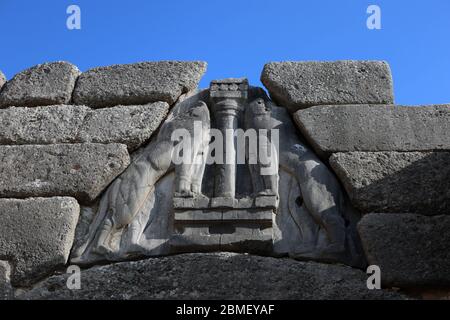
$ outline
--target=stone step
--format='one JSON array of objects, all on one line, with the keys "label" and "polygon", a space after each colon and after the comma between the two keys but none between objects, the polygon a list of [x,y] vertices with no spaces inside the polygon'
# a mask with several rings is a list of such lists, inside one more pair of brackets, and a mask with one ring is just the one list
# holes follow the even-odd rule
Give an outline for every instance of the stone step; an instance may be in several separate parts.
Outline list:
[{"label": "stone step", "polygon": [[269,210],[264,211],[260,210],[235,210],[213,211],[192,210],[190,211],[182,211],[174,213],[174,219],[176,223],[187,222],[202,222],[209,221],[207,222],[222,221],[268,221],[272,222],[273,216],[273,211]]}]

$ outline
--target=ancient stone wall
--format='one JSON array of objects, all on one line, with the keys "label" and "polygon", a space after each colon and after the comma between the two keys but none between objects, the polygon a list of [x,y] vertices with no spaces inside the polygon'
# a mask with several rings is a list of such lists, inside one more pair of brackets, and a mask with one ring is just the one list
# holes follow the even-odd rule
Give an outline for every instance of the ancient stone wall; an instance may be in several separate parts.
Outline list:
[{"label": "ancient stone wall", "polygon": [[[95,68],[81,73],[76,66],[66,62],[45,63],[23,71],[7,81],[0,71],[0,299],[103,298],[179,298],[400,299],[409,292],[450,292],[450,105],[420,106],[399,106],[394,104],[393,83],[388,63],[376,61],[295,62],[267,63],[260,79],[268,91],[251,86],[246,79],[228,79],[213,81],[209,89],[197,90],[198,84],[206,70],[206,62],[163,61]],[[170,133],[180,128],[196,135],[194,121],[199,121],[205,129],[278,129],[281,137],[275,164],[278,170],[266,178],[257,172],[265,165],[258,163],[253,166],[227,165],[174,166],[171,161],[175,146]],[[81,291],[71,291],[66,285],[68,265],[80,265],[86,276]],[[365,269],[369,265],[379,265],[383,289],[377,292],[367,289]],[[193,148],[194,155],[200,158],[207,153],[211,136],[202,134]],[[112,277],[108,285],[102,285],[101,277]],[[142,283],[133,277],[143,277]]]}]

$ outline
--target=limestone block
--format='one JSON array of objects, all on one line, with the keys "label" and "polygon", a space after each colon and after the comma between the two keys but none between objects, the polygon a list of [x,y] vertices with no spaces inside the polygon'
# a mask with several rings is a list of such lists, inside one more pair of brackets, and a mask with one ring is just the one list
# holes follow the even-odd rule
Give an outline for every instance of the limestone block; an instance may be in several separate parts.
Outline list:
[{"label": "limestone block", "polygon": [[75,143],[89,142],[98,143],[121,143],[126,145],[130,151],[135,150],[147,141],[166,117],[169,109],[169,104],[161,102],[136,106],[121,106],[105,109],[93,110],[85,106],[61,105],[28,108],[24,107],[12,107],[0,110],[0,141],[1,145]]},{"label": "limestone block", "polygon": [[270,93],[271,97],[279,104],[287,108],[292,112],[315,105],[338,104],[392,104],[394,100],[392,85],[392,78],[389,66],[385,61],[351,61],[317,62],[311,61],[309,62],[274,62],[266,64],[263,70],[261,80]]},{"label": "limestone block", "polygon": [[52,198],[30,198],[25,200],[13,199],[0,199],[0,257],[7,257],[11,259],[11,283],[15,286],[25,286],[50,273],[67,262],[74,237],[75,230],[79,214],[79,205],[75,199],[68,197],[54,197]]},{"label": "limestone block", "polygon": [[136,149],[145,143],[159,127],[166,117],[169,111],[169,105],[163,101],[149,104],[136,106],[121,106],[105,109],[94,110],[89,113],[85,119],[79,133],[79,140],[82,142],[107,143],[119,143],[126,144],[131,151]]},{"label": "limestone block", "polygon": [[143,62],[141,63],[94,68],[82,74],[79,78],[73,94],[75,104],[86,105],[93,107],[108,107],[122,104],[126,105],[143,104],[159,101],[163,101],[172,105],[178,98],[182,94],[196,88],[203,74],[206,70],[206,62],[197,62],[162,61],[158,62]]},{"label": "limestone block", "polygon": [[75,84],[80,72],[77,67],[67,62],[53,62],[41,64],[25,70],[17,74],[9,81],[5,85],[0,93],[0,107],[13,106],[25,106],[29,107],[60,104],[69,104]]},{"label": "limestone block", "polygon": [[450,214],[450,152],[351,152],[333,154],[330,158],[330,164],[342,182],[354,206],[363,213],[375,212],[380,213],[418,213],[428,215]]},{"label": "limestone block", "polygon": [[319,155],[327,157],[332,153],[358,151],[419,151],[450,150],[450,105],[414,106],[378,105],[332,105],[330,106],[317,106],[297,111],[294,115],[295,121],[301,132]]},{"label": "limestone block", "polygon": [[435,287],[450,286],[450,216],[441,216],[429,217],[413,214],[370,214],[363,217],[357,226],[369,264],[379,266],[381,270],[381,279],[384,286],[411,287],[417,288],[422,286]]},{"label": "limestone block", "polygon": [[72,196],[83,202],[88,202],[93,200],[129,165],[130,159],[125,145],[117,144],[59,144],[55,145],[0,146],[0,197],[13,197],[22,198],[27,197]]},{"label": "limestone block", "polygon": [[42,144],[71,143],[75,143],[80,140],[76,137],[88,113],[92,110],[84,106],[56,105],[54,106],[48,106],[28,108],[29,107],[12,107],[4,109],[0,109],[0,145],[20,145],[25,144],[29,145]]}]

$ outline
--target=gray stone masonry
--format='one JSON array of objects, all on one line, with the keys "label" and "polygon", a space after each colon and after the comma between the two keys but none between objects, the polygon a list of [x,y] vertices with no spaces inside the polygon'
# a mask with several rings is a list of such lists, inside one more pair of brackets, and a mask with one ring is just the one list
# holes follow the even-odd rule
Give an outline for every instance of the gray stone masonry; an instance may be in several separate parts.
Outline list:
[{"label": "gray stone masonry", "polygon": [[450,150],[450,105],[410,106],[386,105],[333,105],[329,106],[317,106],[297,111],[294,115],[294,120],[303,135],[322,158],[327,158],[330,154],[338,152],[365,151],[421,151]]},{"label": "gray stone masonry", "polygon": [[35,282],[40,278],[49,274],[57,268],[62,266],[67,262],[72,245],[80,208],[76,200],[68,197],[54,197],[52,198],[31,198],[23,200],[15,199],[0,199],[0,260],[7,258],[11,266],[11,283],[15,286],[25,286]]},{"label": "gray stone masonry", "polygon": [[269,92],[271,96],[278,104],[287,108],[292,112],[305,108],[317,105],[344,104],[390,104],[394,102],[393,83],[389,65],[383,61],[360,61],[342,60],[344,61],[326,62],[307,61],[301,62],[272,62],[265,65],[261,76],[261,80]]},{"label": "gray stone masonry", "polygon": [[416,288],[423,287],[450,287],[450,216],[442,216],[428,217],[412,214],[370,214],[363,217],[358,226],[360,236],[369,264],[379,266],[381,270],[381,279],[383,284],[388,287],[399,287],[403,288],[410,287]]},{"label": "gray stone masonry", "polygon": [[11,80],[6,83],[0,92],[0,107],[15,106],[25,106],[30,107],[60,104],[68,104],[71,99],[76,80],[80,73],[77,67],[67,62],[54,62],[41,64],[25,70],[15,75]]},{"label": "gray stone masonry", "polygon": [[84,203],[96,199],[99,195],[129,164],[130,158],[125,145],[117,144],[58,144],[47,146],[43,145],[35,146],[30,145],[22,146],[0,146],[0,197],[9,198],[43,197],[60,196],[71,196]]},{"label": "gray stone masonry", "polygon": [[206,69],[207,63],[201,62],[160,61],[162,62],[146,62],[124,65],[116,65],[91,69],[81,75],[78,80],[73,94],[74,104],[87,105],[93,107],[109,107],[122,104],[127,105],[146,104],[151,102],[162,101],[166,102],[172,105],[182,94],[195,89]]}]

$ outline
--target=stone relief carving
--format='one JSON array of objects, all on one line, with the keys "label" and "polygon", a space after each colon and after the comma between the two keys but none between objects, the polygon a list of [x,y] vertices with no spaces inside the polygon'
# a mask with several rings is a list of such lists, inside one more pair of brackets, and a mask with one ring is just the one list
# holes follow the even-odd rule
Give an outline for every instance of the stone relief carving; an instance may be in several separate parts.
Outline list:
[{"label": "stone relief carving", "polygon": [[[262,175],[261,172],[272,167],[276,167],[277,171],[279,166],[278,155],[278,149],[277,151],[269,136],[266,141],[258,141],[258,148],[262,149],[260,154],[268,155],[268,154],[272,155],[273,162],[258,160],[256,164],[250,164],[250,156],[247,157],[254,190],[257,196],[274,196],[278,199],[278,174],[276,173]],[[272,106],[264,101],[261,97],[249,103],[245,111],[245,129],[266,130],[268,131],[275,128],[275,124],[272,115]],[[266,139],[266,135],[258,136],[258,139]]]},{"label": "stone relief carving", "polygon": [[277,107],[267,98],[264,103],[272,105],[272,114],[274,121],[274,128],[279,128],[280,140],[279,152],[280,180],[279,188],[280,198],[280,203],[274,224],[277,229],[274,233],[274,251],[278,253],[287,253],[293,258],[329,262],[340,262],[356,266],[363,265],[362,255],[356,232],[357,213],[352,209],[344,194],[338,181],[331,171],[301,139],[286,109],[281,107]]},{"label": "stone relief carving", "polygon": [[[335,176],[304,143],[285,108],[276,106],[260,88],[249,87],[247,79],[225,79],[212,82],[209,90],[201,91],[179,102],[173,109],[154,140],[136,153],[130,166],[106,191],[101,198],[95,214],[83,243],[72,254],[72,263],[90,263],[100,260],[122,260],[136,256],[162,255],[179,252],[228,251],[256,253],[279,256],[287,255],[299,259],[346,263],[353,266],[364,265],[355,229],[357,215],[349,205]],[[212,128],[226,136],[230,130],[262,130],[276,132],[277,138],[270,134],[262,138],[258,136],[258,145],[269,158],[250,163],[254,148],[245,146],[245,165],[235,161],[240,150],[234,135],[231,144],[224,146],[225,158],[234,159],[229,163],[208,163],[207,159],[211,154]],[[172,160],[184,138],[170,139],[175,129],[185,129],[194,139],[191,149],[192,163],[174,165]],[[201,130],[195,130],[195,122],[201,123]],[[270,174],[261,174],[265,169]]]},{"label": "stone relief carving", "polygon": [[[205,128],[209,128],[209,112],[205,103],[198,101],[193,106],[187,101],[174,108],[162,126],[156,140],[152,142],[139,153],[122,175],[113,182],[102,196],[95,217],[90,226],[87,238],[81,246],[75,250],[72,261],[77,263],[90,262],[104,259],[111,260],[120,260],[130,256],[142,254],[162,254],[167,253],[167,236],[147,242],[142,243],[142,235],[151,228],[153,223],[166,225],[170,217],[172,195],[174,186],[176,193],[184,195],[198,192],[199,176],[204,167],[190,164],[173,165],[172,160],[177,142],[171,140],[172,131],[181,128],[193,133],[194,121],[200,121]],[[193,153],[198,156],[205,144],[197,144]],[[174,170],[176,178],[164,176],[169,172]],[[199,141],[205,137],[200,137]],[[206,137],[206,142],[210,140]]]}]

